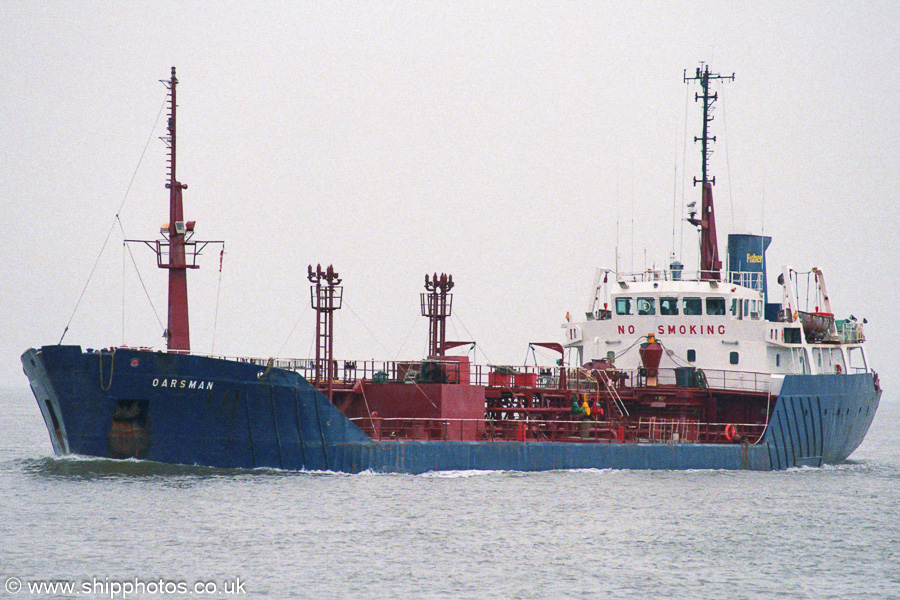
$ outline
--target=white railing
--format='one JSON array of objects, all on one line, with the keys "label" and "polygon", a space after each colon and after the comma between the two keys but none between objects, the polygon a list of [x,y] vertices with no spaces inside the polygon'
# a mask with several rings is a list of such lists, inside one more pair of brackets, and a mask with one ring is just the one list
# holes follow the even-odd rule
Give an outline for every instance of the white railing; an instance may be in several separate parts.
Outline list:
[{"label": "white railing", "polygon": [[844,321],[839,323],[838,332],[839,341],[846,344],[861,343],[865,342],[865,336],[862,322],[852,321]]},{"label": "white railing", "polygon": [[[669,269],[650,269],[645,271],[635,272],[611,272],[615,281],[622,281],[628,283],[641,282],[680,281],[695,282],[708,280],[709,272],[697,271],[673,271]],[[720,277],[721,281],[735,284],[758,291],[762,291],[764,281],[762,273],[757,272],[730,271],[722,273]]]}]

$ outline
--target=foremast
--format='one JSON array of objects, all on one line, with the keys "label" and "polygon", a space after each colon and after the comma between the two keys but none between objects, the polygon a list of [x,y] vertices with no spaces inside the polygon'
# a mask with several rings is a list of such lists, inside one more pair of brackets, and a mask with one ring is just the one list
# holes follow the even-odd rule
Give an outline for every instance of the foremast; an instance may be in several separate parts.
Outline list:
[{"label": "foremast", "polygon": [[708,65],[696,68],[695,76],[689,77],[684,73],[684,82],[699,81],[703,94],[695,94],[695,101],[703,100],[703,116],[702,135],[693,139],[701,143],[702,165],[702,179],[694,178],[694,185],[702,183],[702,200],[700,217],[696,218],[696,212],[692,210],[688,221],[700,229],[700,280],[720,281],[722,264],[719,257],[712,188],[715,183],[715,177],[709,178],[708,173],[709,156],[712,152],[709,142],[715,142],[717,137],[709,135],[709,125],[713,119],[712,110],[713,104],[717,99],[717,93],[709,93],[709,80],[734,80],[734,74],[727,76],[710,73]]},{"label": "foremast", "polygon": [[169,270],[168,285],[168,317],[166,334],[168,351],[190,353],[190,340],[187,283],[187,267],[185,245],[186,228],[184,223],[182,190],[188,187],[176,179],[176,92],[177,82],[175,67],[171,67],[171,79],[162,81],[169,90],[169,103],[168,135],[162,138],[167,144],[170,152],[168,158],[169,176],[166,186],[169,190],[169,221],[160,232],[167,237],[169,244],[168,261],[159,260],[159,266]]},{"label": "foremast", "polygon": [[169,113],[166,136],[161,137],[169,149],[168,164],[168,179],[165,187],[169,189],[169,221],[159,229],[163,239],[147,240],[125,239],[126,243],[137,242],[144,243],[156,253],[158,268],[169,270],[168,289],[168,320],[164,335],[167,340],[167,351],[175,353],[189,353],[191,349],[188,306],[187,269],[197,269],[196,258],[208,244],[221,244],[220,267],[224,249],[224,242],[220,240],[211,241],[193,241],[195,221],[184,221],[182,191],[188,187],[176,179],[176,88],[178,81],[173,66],[170,80],[160,80],[169,90]]}]

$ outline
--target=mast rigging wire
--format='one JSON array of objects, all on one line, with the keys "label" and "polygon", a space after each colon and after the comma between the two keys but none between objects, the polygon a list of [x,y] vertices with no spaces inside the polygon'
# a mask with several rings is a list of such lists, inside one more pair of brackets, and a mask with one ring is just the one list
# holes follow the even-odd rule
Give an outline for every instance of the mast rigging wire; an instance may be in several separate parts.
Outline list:
[{"label": "mast rigging wire", "polygon": [[672,240],[671,259],[675,259],[676,231],[676,222],[678,218],[677,203],[677,171],[678,173],[677,165],[678,161],[677,144],[677,123],[676,121],[675,138],[675,155],[673,177],[673,212],[672,235]]},{"label": "mast rigging wire", "polygon": [[408,331],[400,347],[397,352],[394,356],[393,360],[397,361],[400,355],[408,341],[413,331],[416,327],[418,323],[418,319],[414,319],[411,326]]},{"label": "mast rigging wire", "polygon": [[150,142],[152,138],[160,117],[166,105],[168,98],[168,93],[162,103],[140,157],[124,195],[98,254],[91,270],[70,317],[66,325],[58,343],[61,344],[75,316],[91,280],[95,272],[114,228],[131,189]]},{"label": "mast rigging wire", "polygon": [[[304,317],[304,313],[300,312],[295,322],[287,336],[275,356],[282,356],[285,347],[291,338],[299,323]],[[312,348],[312,342],[310,345],[310,352]]]},{"label": "mast rigging wire", "polygon": [[[727,129],[727,119],[725,107],[724,94],[722,97],[722,110],[724,137],[724,141],[726,161],[726,166],[728,178],[728,187],[732,227],[732,232],[736,232],[735,223],[735,214],[733,200],[733,189],[731,177],[730,166],[729,147]],[[720,90],[722,84],[719,82]]]},{"label": "mast rigging wire", "polygon": [[683,248],[683,238],[685,203],[685,183],[687,166],[686,150],[689,107],[689,85],[685,81],[685,115],[684,124],[683,145],[682,160],[683,164],[682,175],[681,198],[681,214],[679,234],[680,243],[679,246],[679,260],[683,260],[684,253]]},{"label": "mast rigging wire", "polygon": [[213,334],[212,339],[211,354],[214,354],[219,306],[222,277],[224,254],[224,241],[220,253],[220,261],[219,274],[218,278],[216,300],[214,316]]},{"label": "mast rigging wire", "polygon": [[[458,314],[451,315],[451,319],[456,319],[469,338],[474,341],[476,338],[471,334]],[[483,349],[480,345],[476,345],[476,349],[483,355],[488,364],[492,364],[492,362]]]},{"label": "mast rigging wire", "polygon": [[359,322],[364,328],[372,337],[375,341],[385,352],[388,356],[391,353],[388,349],[376,335],[368,326],[364,320],[357,314],[347,302],[345,298],[343,301],[343,307],[347,308],[350,312]]},{"label": "mast rigging wire", "polygon": [[[153,302],[146,285],[142,277],[133,254],[128,244],[124,241],[125,235],[124,228],[118,215],[116,215],[116,219],[119,225],[123,238],[123,245],[127,250],[142,288],[161,329],[165,329]],[[124,343],[124,274],[123,272],[123,345]]]}]

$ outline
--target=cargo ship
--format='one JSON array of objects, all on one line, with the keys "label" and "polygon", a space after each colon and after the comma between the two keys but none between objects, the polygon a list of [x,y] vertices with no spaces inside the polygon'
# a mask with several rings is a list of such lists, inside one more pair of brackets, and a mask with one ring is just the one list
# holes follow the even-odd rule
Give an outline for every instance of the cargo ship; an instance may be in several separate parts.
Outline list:
[{"label": "cargo ship", "polygon": [[[865,354],[863,321],[835,318],[822,270],[782,267],[772,303],[767,283],[766,252],[771,238],[759,235],[728,235],[725,267],[719,257],[712,179],[708,175],[713,80],[728,78],[711,72],[705,64],[683,80],[701,87],[695,98],[703,107],[701,146],[700,208],[691,202],[686,220],[698,229],[700,241],[699,271],[690,274],[674,256],[668,268],[629,273],[606,268],[595,271],[591,302],[576,320],[566,315],[563,339],[532,344],[556,356],[555,364],[539,366],[473,364],[468,355],[453,354],[471,343],[446,339],[446,323],[452,312],[453,275],[426,275],[419,308],[429,324],[428,353],[414,360],[376,362],[335,358],[333,316],[342,306],[342,279],[333,266],[309,265],[310,307],[316,314],[316,356],[305,359],[216,357],[191,353],[186,275],[209,242],[194,240],[194,223],[183,218],[183,185],[176,177],[176,69],[168,80],[169,218],[157,240],[145,242],[157,253],[157,266],[169,272],[166,351],[119,346],[96,350],[61,343],[27,350],[21,358],[56,454],[231,468],[268,468],[311,471],[420,473],[437,470],[670,469],[732,469],[771,470],[841,463],[860,445],[872,421],[882,396],[879,381]],[[802,298],[800,283],[813,281]]]}]

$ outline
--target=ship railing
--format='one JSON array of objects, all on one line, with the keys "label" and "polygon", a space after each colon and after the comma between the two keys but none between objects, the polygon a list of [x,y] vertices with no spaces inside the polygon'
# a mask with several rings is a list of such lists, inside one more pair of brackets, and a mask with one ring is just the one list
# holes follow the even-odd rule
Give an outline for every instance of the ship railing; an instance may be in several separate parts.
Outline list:
[{"label": "ship railing", "polygon": [[[703,369],[692,367],[679,367],[675,368],[661,368],[657,370],[657,383],[661,386],[669,386],[720,390],[740,392],[749,392],[768,393],[773,390],[772,377],[770,373],[713,369]],[[627,388],[633,386],[646,387],[646,373],[643,368],[626,370],[611,370],[616,374],[621,387]]]},{"label": "ship railing", "polygon": [[[690,282],[705,281],[711,279],[711,273],[703,271],[673,271],[669,269],[649,269],[644,271],[632,272],[622,272],[614,273],[616,281],[627,283],[674,281],[686,281]],[[758,272],[730,271],[724,274],[723,281],[752,289],[758,291],[762,291],[764,283],[763,274]]]},{"label": "ship railing", "polygon": [[633,434],[636,441],[648,443],[722,443],[727,442],[756,444],[765,433],[766,424],[752,423],[703,423],[688,419],[660,419],[655,417],[639,418]]},{"label": "ship railing", "polygon": [[[442,359],[429,359],[405,361],[345,360],[334,360],[334,383],[352,385],[361,379],[379,383],[458,383],[489,386],[531,387],[554,389],[559,386],[560,367],[484,365],[472,364],[465,357],[449,356]],[[270,360],[273,367],[296,372],[311,381],[316,377],[316,359],[240,357],[216,356],[218,358],[268,367]]]},{"label": "ship railing", "polygon": [[557,419],[527,418],[510,410],[506,418],[489,418],[485,419],[356,417],[349,419],[374,441],[408,440],[421,441],[488,441],[549,442],[627,442],[681,444],[702,443],[757,443],[765,432],[765,425],[754,423],[702,423],[685,419],[670,419],[642,418],[635,422],[608,421],[585,418]]},{"label": "ship railing", "polygon": [[[479,385],[514,389],[561,390],[561,367],[531,366],[480,365],[458,360],[462,357],[448,357],[442,360],[398,361],[361,361],[335,360],[334,383],[351,388],[360,378],[375,383],[441,383]],[[773,389],[771,374],[763,372],[682,368],[658,368],[657,384],[681,387],[707,387],[718,390],[745,392],[771,393]],[[316,368],[315,359],[227,357],[219,356],[225,359],[268,368],[270,361],[273,367],[297,372],[310,381],[315,380]],[[595,394],[601,392],[601,385],[588,370],[580,368],[566,368],[565,390]],[[619,391],[639,384],[645,379],[643,369],[613,369],[607,375],[615,373]]]},{"label": "ship railing", "polygon": [[583,419],[574,420],[540,419],[526,419],[523,414],[510,410],[507,414],[485,419],[421,418],[387,418],[376,416],[349,419],[374,441],[395,440],[446,441],[504,441],[553,442],[624,441],[624,428],[612,422]]},{"label": "ship railing", "polygon": [[862,343],[866,340],[864,332],[863,323],[853,320],[842,320],[837,323],[838,342],[846,344]]},{"label": "ship railing", "polygon": [[[400,361],[362,361],[340,360],[335,362],[333,383],[351,388],[360,378],[376,383],[442,383],[479,385],[512,389],[561,390],[561,367],[529,366],[480,365],[459,361],[459,357],[448,357],[442,360]],[[658,369],[657,384],[682,387],[707,387],[718,390],[745,392],[771,393],[773,389],[771,374],[758,372],[708,369],[695,369],[691,367]],[[297,372],[310,381],[315,380],[316,368],[315,359],[282,358],[284,359],[218,357],[268,368],[270,361],[273,367]],[[600,384],[587,369],[566,368],[565,390],[595,394],[601,391]],[[644,381],[643,369],[614,370],[609,373],[616,373],[617,389],[622,390]]]},{"label": "ship railing", "polygon": [[[391,382],[421,382],[470,383],[470,365],[451,356],[448,360],[394,361],[381,361],[335,360],[333,369],[334,383],[352,385],[361,379],[371,380],[378,383]],[[316,371],[316,359],[239,357],[216,356],[222,359],[268,367],[270,362],[272,367],[296,372],[311,381],[315,379]]]},{"label": "ship railing", "polygon": [[642,282],[681,281],[696,281],[700,280],[700,273],[696,272],[682,271],[674,273],[670,270],[666,269],[647,269],[649,270],[630,272],[617,272],[613,273],[616,281],[629,283]]},{"label": "ship railing", "polygon": [[374,441],[392,440],[457,441],[478,439],[477,430],[479,425],[483,426],[483,420],[473,419],[413,418],[385,418],[374,415],[370,417],[358,417],[349,419]]},{"label": "ship railing", "polygon": [[[487,370],[481,368],[481,365],[474,365],[472,383],[476,385],[484,385],[488,387],[547,389],[558,390],[562,388],[561,378],[562,368],[532,365],[519,366],[505,365],[487,365]],[[577,367],[565,367],[565,389],[571,391],[594,393],[599,391],[600,384],[591,374],[588,370]]]},{"label": "ship railing", "polygon": [[734,284],[760,292],[764,289],[764,282],[763,274],[762,272],[728,271],[726,275],[726,280],[730,283]]}]

